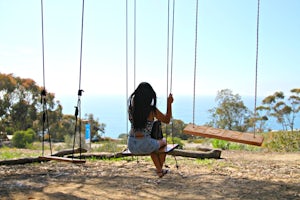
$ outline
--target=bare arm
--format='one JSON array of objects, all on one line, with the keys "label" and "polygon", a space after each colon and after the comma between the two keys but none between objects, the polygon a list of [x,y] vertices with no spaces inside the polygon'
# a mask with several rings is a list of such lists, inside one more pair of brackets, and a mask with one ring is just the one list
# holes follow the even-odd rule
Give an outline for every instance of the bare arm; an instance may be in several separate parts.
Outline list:
[{"label": "bare arm", "polygon": [[172,116],[172,108],[173,98],[172,94],[169,94],[169,96],[167,100],[167,110],[166,114],[164,114],[158,109],[156,110],[155,117],[160,121],[164,123],[169,123]]}]

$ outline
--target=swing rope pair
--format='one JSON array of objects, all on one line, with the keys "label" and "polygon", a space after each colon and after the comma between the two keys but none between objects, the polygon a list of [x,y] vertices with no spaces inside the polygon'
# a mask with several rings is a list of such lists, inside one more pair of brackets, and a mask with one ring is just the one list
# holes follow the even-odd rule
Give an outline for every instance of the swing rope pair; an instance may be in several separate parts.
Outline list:
[{"label": "swing rope pair", "polygon": [[202,136],[211,138],[215,138],[225,140],[242,143],[260,146],[262,145],[264,138],[260,135],[256,135],[256,125],[257,111],[256,107],[257,101],[257,90],[258,68],[258,60],[259,34],[259,28],[260,6],[260,0],[258,0],[257,6],[256,33],[256,53],[255,76],[255,83],[254,106],[254,119],[253,128],[254,134],[247,133],[243,133],[235,131],[226,130],[203,126],[195,126],[195,112],[196,82],[197,60],[197,48],[198,22],[198,0],[196,2],[196,14],[195,37],[195,48],[194,67],[194,71],[193,94],[193,123],[188,125],[184,130],[184,133],[194,135]]},{"label": "swing rope pair", "polygon": [[[42,133],[42,156],[45,156],[44,155],[45,130],[47,126],[48,140],[49,138],[50,152],[52,156],[52,151],[51,136],[49,128],[47,101],[46,83],[45,68],[45,56],[44,29],[44,7],[43,0],[41,0],[41,21],[42,43],[42,57],[43,79],[43,88],[41,92],[41,102],[43,110],[42,123],[43,132]],[[79,81],[79,87],[77,95],[78,95],[77,104],[77,106],[75,106],[75,124],[74,137],[72,151],[72,158],[74,157],[75,147],[75,143],[76,133],[79,132],[79,145],[80,161],[81,159],[82,148],[81,135],[81,98],[83,90],[81,88],[82,66],[82,60],[83,40],[83,36],[84,14],[84,8],[85,2],[86,1],[82,0],[82,9],[81,30],[80,52]],[[79,115],[79,120],[78,118]]]}]

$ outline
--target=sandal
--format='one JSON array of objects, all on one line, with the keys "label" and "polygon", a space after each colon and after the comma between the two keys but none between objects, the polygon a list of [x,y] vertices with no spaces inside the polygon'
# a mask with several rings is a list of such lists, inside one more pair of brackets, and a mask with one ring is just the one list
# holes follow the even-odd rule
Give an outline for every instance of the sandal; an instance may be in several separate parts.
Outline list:
[{"label": "sandal", "polygon": [[161,178],[169,172],[169,170],[165,169],[161,170],[163,171],[157,172],[157,174],[159,177],[160,178]]}]

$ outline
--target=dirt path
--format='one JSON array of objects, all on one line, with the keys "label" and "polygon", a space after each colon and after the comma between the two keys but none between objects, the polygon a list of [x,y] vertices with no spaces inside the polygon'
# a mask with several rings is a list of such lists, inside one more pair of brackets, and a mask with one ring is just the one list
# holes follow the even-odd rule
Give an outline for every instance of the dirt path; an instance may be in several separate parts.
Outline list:
[{"label": "dirt path", "polygon": [[0,166],[0,199],[121,199],[232,199],[300,199],[300,153],[281,154],[277,153],[256,153],[244,152],[222,151],[222,159],[218,160],[200,160],[178,157],[177,158],[180,169],[176,169],[174,158],[171,157],[166,161],[172,171],[161,179],[157,178],[152,164],[149,158],[145,157],[139,157],[139,164],[136,160],[124,159],[117,161],[89,161],[85,164],[78,165],[74,164],[58,162],[51,162],[39,164],[33,164],[10,166]]}]

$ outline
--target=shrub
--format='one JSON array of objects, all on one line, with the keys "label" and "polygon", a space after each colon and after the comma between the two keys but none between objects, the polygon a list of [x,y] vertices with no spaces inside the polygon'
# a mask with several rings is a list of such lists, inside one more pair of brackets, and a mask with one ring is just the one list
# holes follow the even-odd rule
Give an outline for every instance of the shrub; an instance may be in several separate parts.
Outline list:
[{"label": "shrub", "polygon": [[270,151],[283,152],[295,152],[300,150],[300,132],[298,131],[290,132],[292,131],[281,131],[277,132],[271,132],[265,140],[264,146]]},{"label": "shrub", "polygon": [[12,143],[15,147],[20,148],[24,148],[28,145],[32,144],[34,140],[35,136],[35,132],[31,129],[29,129],[25,131],[17,131],[13,134]]},{"label": "shrub", "polygon": [[224,150],[229,149],[229,147],[230,143],[226,141],[222,140],[214,139],[212,141],[212,146],[215,148],[219,148]]},{"label": "shrub", "polygon": [[238,150],[255,151],[260,151],[261,149],[261,147],[239,143],[233,142],[223,141],[225,140],[212,139],[211,142],[214,148],[220,148],[224,150]]},{"label": "shrub", "polygon": [[[290,132],[292,131],[280,131],[276,132],[271,132],[267,134],[264,134],[264,142],[262,146],[262,147],[266,148],[270,151],[279,152],[295,152],[300,151],[300,132],[298,131]],[[224,150],[226,149],[235,150],[246,150],[255,151],[259,151],[263,148],[256,146],[229,142],[222,140],[213,139],[212,144],[214,148],[220,148]]]},{"label": "shrub", "polygon": [[8,135],[13,135],[14,131],[15,130],[11,127],[7,127],[6,126],[5,131],[7,134]]}]

